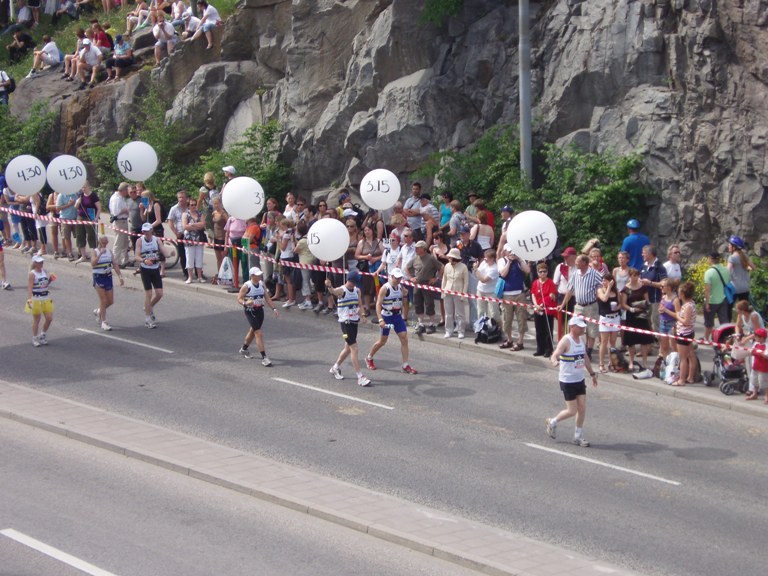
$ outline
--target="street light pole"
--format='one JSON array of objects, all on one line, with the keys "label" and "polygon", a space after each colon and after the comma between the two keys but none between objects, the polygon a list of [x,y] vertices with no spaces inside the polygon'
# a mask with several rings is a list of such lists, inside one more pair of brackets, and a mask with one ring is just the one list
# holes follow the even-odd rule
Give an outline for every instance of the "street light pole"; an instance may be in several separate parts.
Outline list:
[{"label": "street light pole", "polygon": [[520,116],[520,167],[528,182],[532,182],[532,139],[531,116],[531,85],[530,62],[530,34],[529,11],[529,0],[519,0],[519,77],[518,81]]}]

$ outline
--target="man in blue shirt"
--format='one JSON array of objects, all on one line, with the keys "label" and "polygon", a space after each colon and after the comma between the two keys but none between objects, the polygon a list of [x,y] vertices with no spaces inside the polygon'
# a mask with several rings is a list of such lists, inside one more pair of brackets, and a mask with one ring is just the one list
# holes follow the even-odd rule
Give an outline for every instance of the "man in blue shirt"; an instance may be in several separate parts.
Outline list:
[{"label": "man in blue shirt", "polygon": [[630,219],[627,223],[628,236],[623,241],[621,250],[629,253],[630,257],[629,266],[641,271],[644,265],[643,252],[643,247],[650,244],[649,238],[644,234],[639,231],[640,225],[638,219]]}]

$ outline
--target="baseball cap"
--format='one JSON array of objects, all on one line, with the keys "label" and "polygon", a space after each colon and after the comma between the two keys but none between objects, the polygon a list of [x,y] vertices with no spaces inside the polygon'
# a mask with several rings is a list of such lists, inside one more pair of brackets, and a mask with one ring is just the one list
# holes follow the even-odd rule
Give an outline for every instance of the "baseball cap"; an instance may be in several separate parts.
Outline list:
[{"label": "baseball cap", "polygon": [[359,271],[355,268],[351,268],[351,269],[347,271],[347,281],[353,282],[357,282],[360,279],[361,275]]},{"label": "baseball cap", "polygon": [[44,262],[44,258],[42,256],[38,255],[34,255],[32,258],[32,262],[36,263],[40,263]]},{"label": "baseball cap", "polygon": [[572,317],[569,323],[569,326],[575,326],[579,327],[586,328],[587,326],[585,322],[582,318],[578,317]]},{"label": "baseball cap", "polygon": [[233,166],[229,165],[222,168],[223,173],[224,172],[227,172],[233,175],[237,174],[236,173],[236,169]]},{"label": "baseball cap", "polygon": [[115,36],[115,41],[117,42],[121,42],[123,39],[123,35],[119,34]]},{"label": "baseball cap", "polygon": [[419,240],[415,245],[416,248],[420,248],[427,249],[428,247],[426,242],[422,240]]},{"label": "baseball cap", "polygon": [[460,233],[470,233],[470,228],[467,226],[461,226],[459,230]]},{"label": "baseball cap", "polygon": [[357,212],[350,208],[347,208],[343,210],[343,214],[342,215],[344,218],[353,217],[357,216]]},{"label": "baseball cap", "polygon": [[476,192],[472,191],[468,193],[468,198],[474,197],[477,198],[478,196]]},{"label": "baseball cap", "polygon": [[252,276],[262,276],[263,274],[262,270],[258,267],[251,267],[249,271],[249,275]]},{"label": "baseball cap", "polygon": [[91,44],[91,40],[87,38],[86,38],[82,40],[82,44],[85,46],[87,46]]},{"label": "baseball cap", "polygon": [[564,249],[562,253],[562,256],[570,256],[575,255],[577,254],[576,250],[572,247],[569,246]]},{"label": "baseball cap", "polygon": [[153,228],[152,224],[147,222],[147,223],[142,224],[141,230],[142,232],[151,231]]},{"label": "baseball cap", "polygon": [[515,213],[511,206],[507,205],[506,205],[501,208],[501,212]]},{"label": "baseball cap", "polygon": [[764,338],[768,337],[768,331],[764,328],[757,328],[754,332],[755,336],[762,338]]},{"label": "baseball cap", "polygon": [[394,278],[402,278],[405,276],[400,268],[395,268],[390,272],[390,276]]}]

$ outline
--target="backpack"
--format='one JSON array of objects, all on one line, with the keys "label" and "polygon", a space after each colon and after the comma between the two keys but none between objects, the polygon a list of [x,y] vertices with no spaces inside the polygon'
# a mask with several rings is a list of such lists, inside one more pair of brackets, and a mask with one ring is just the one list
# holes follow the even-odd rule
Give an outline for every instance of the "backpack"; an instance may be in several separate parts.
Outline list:
[{"label": "backpack", "polygon": [[610,367],[611,371],[619,373],[624,373],[629,372],[629,363],[621,350],[616,348],[610,348]]},{"label": "backpack", "polygon": [[502,333],[499,324],[492,318],[486,316],[482,316],[476,321],[474,326],[475,330],[475,343],[494,343],[501,340]]}]

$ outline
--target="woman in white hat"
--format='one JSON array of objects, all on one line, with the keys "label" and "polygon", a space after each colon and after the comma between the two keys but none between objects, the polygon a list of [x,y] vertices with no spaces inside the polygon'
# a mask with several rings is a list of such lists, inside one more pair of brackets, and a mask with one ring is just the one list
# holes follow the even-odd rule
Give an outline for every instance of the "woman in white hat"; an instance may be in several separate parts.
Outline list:
[{"label": "woman in white hat", "polygon": [[[54,305],[49,292],[49,286],[56,278],[54,274],[49,275],[43,268],[44,258],[38,254],[32,257],[31,269],[28,276],[27,300],[24,311],[32,315],[32,331],[33,335],[32,342],[35,347],[48,344],[47,333],[53,320]],[[39,331],[41,316],[44,316],[45,320],[42,330]]]},{"label": "woman in white hat", "polygon": [[[469,272],[467,266],[462,262],[459,248],[451,248],[447,254],[448,263],[443,267],[441,289],[464,294],[468,294],[469,278]],[[443,297],[445,309],[445,331],[444,338],[450,338],[453,334],[455,328],[459,339],[463,339],[465,335],[465,321],[464,312],[466,300],[466,296],[444,293]]]},{"label": "woman in white hat", "polygon": [[263,273],[259,267],[252,267],[249,271],[249,280],[243,283],[237,297],[237,302],[243,306],[246,318],[250,326],[239,352],[244,358],[251,358],[249,347],[254,338],[262,358],[262,365],[267,367],[273,364],[266,354],[263,337],[262,326],[264,318],[264,305],[269,306],[277,319],[279,313],[270,296],[269,291],[263,281]]}]

